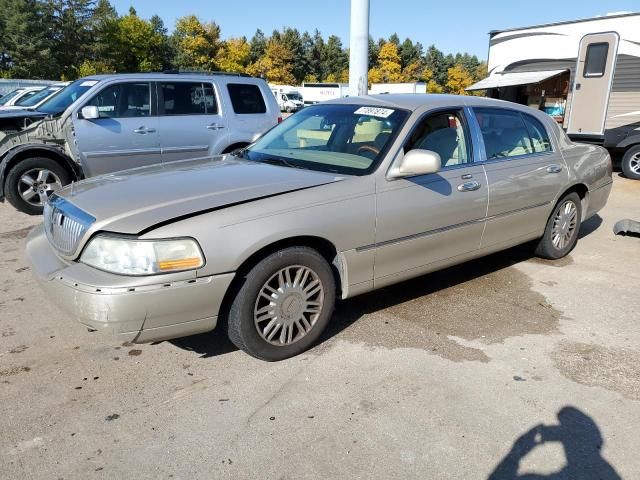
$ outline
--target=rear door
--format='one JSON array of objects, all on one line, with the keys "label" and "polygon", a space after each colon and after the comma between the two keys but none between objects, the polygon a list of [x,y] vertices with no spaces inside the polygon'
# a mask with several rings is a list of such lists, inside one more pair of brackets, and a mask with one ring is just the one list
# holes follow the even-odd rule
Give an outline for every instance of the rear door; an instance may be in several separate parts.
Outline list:
[{"label": "rear door", "polygon": [[100,115],[98,119],[87,120],[81,117],[80,107],[73,120],[77,145],[86,176],[92,176],[161,162],[161,154],[158,133],[158,122],[150,82],[124,82],[107,85],[82,106],[97,106]]},{"label": "rear door", "polygon": [[604,134],[604,128],[610,93],[611,84],[615,68],[619,38],[618,34],[614,32],[588,34],[581,40],[569,116],[568,129],[568,134],[600,136]]},{"label": "rear door", "polygon": [[189,80],[172,80],[157,83],[159,103],[159,128],[163,162],[206,156],[219,153],[228,145],[227,123],[220,113],[218,96],[212,83]]},{"label": "rear door", "polygon": [[568,181],[568,172],[560,152],[552,142],[550,134],[541,121],[531,115],[508,109],[488,108],[475,108],[475,126],[479,127],[484,144],[486,160],[484,165],[489,187],[489,204],[482,242],[482,247],[496,247],[502,244],[513,244],[517,241],[526,241],[542,234],[554,200]]}]

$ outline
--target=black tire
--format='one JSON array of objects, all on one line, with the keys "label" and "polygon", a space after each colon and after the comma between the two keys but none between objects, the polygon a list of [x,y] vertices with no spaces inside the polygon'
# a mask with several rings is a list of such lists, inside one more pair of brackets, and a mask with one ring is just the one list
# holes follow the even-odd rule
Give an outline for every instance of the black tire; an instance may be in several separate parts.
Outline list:
[{"label": "black tire", "polygon": [[[326,260],[316,251],[307,247],[291,247],[276,252],[268,256],[255,265],[244,278],[242,284],[230,306],[226,323],[229,339],[239,348],[255,358],[268,361],[279,361],[299,354],[305,351],[315,343],[329,322],[335,305],[336,286],[332,270]],[[287,330],[276,322],[276,326],[266,333],[267,337],[274,331],[281,332],[291,330],[299,339],[287,344],[274,345],[260,334],[254,318],[254,311],[264,300],[260,293],[268,282],[286,267],[309,269],[321,285],[322,289],[316,300],[322,300],[319,312],[305,317],[310,326],[304,334],[298,326],[291,325]],[[266,301],[267,305],[286,304],[287,295],[283,295],[281,300]],[[287,318],[278,305],[277,310],[278,319],[282,320]],[[266,324],[272,316],[267,315]],[[278,341],[277,333],[273,340]],[[295,293],[290,293],[293,298]]]},{"label": "black tire", "polygon": [[47,170],[57,176],[62,186],[70,183],[72,178],[69,172],[57,162],[49,158],[43,157],[34,157],[21,160],[8,171],[5,183],[5,195],[9,203],[21,212],[31,215],[41,215],[43,210],[43,205],[34,205],[25,200],[20,194],[20,180],[26,172],[37,170]]},{"label": "black tire", "polygon": [[292,108],[290,107],[286,107],[286,113],[290,113],[292,112]]},{"label": "black tire", "polygon": [[[570,253],[577,243],[581,222],[582,215],[581,208],[581,199],[577,193],[571,192],[560,199],[554,208],[547,222],[544,234],[537,244],[535,250],[536,255],[543,258],[552,260],[561,258]],[[561,209],[565,207],[567,203],[571,203],[575,209],[575,224],[571,232],[571,236],[561,246],[554,244],[554,225]],[[561,223],[560,228],[564,227]]]},{"label": "black tire", "polygon": [[627,178],[631,179],[640,180],[640,145],[636,145],[627,150],[624,155],[621,162],[621,167],[624,174]]}]

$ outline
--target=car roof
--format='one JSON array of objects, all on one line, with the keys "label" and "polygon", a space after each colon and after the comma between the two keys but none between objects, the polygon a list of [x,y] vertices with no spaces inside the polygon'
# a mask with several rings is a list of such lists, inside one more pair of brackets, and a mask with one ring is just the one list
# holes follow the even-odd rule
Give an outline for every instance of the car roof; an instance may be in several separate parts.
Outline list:
[{"label": "car roof", "polygon": [[238,73],[228,72],[187,72],[177,73],[150,72],[146,73],[134,73],[112,74],[104,74],[92,75],[84,78],[81,80],[93,80],[100,81],[104,80],[121,79],[152,80],[157,80],[161,79],[174,80],[196,79],[201,80],[204,78],[233,78],[254,81],[263,81],[262,79]]},{"label": "car roof", "polygon": [[404,94],[387,94],[371,95],[355,97],[346,97],[322,103],[341,104],[360,104],[373,105],[383,107],[409,110],[414,111],[426,107],[434,108],[461,105],[481,107],[505,107],[517,109],[522,106],[509,102],[483,97],[442,94],[417,94],[408,93]]}]

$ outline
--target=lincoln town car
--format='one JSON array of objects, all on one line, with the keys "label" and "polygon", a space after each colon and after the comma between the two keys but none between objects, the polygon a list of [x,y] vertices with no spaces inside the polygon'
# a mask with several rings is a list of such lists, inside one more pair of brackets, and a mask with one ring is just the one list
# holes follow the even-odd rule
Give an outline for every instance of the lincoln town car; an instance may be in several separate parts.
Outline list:
[{"label": "lincoln town car", "polygon": [[612,187],[611,157],[601,146],[572,143],[559,125],[545,113],[523,106],[487,98],[413,94],[352,97],[307,107],[272,129],[248,147],[226,155],[167,162],[104,175],[71,184],[52,195],[45,206],[43,224],[30,233],[25,251],[33,272],[52,301],[88,327],[130,342],[149,342],[206,332],[218,326],[237,347],[260,359],[275,361],[296,355],[314,345],[332,318],[335,302],[521,244],[529,244],[537,256],[553,260],[566,256],[577,243],[581,223],[604,207]]}]

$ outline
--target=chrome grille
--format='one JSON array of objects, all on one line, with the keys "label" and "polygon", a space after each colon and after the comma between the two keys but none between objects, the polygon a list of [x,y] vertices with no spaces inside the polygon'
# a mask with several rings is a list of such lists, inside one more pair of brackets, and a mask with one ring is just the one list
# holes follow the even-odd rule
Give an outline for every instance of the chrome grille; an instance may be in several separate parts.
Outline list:
[{"label": "chrome grille", "polygon": [[64,199],[54,194],[49,200],[45,206],[44,211],[44,227],[46,235],[51,245],[63,255],[72,255],[76,250],[80,241],[95,219]]}]

